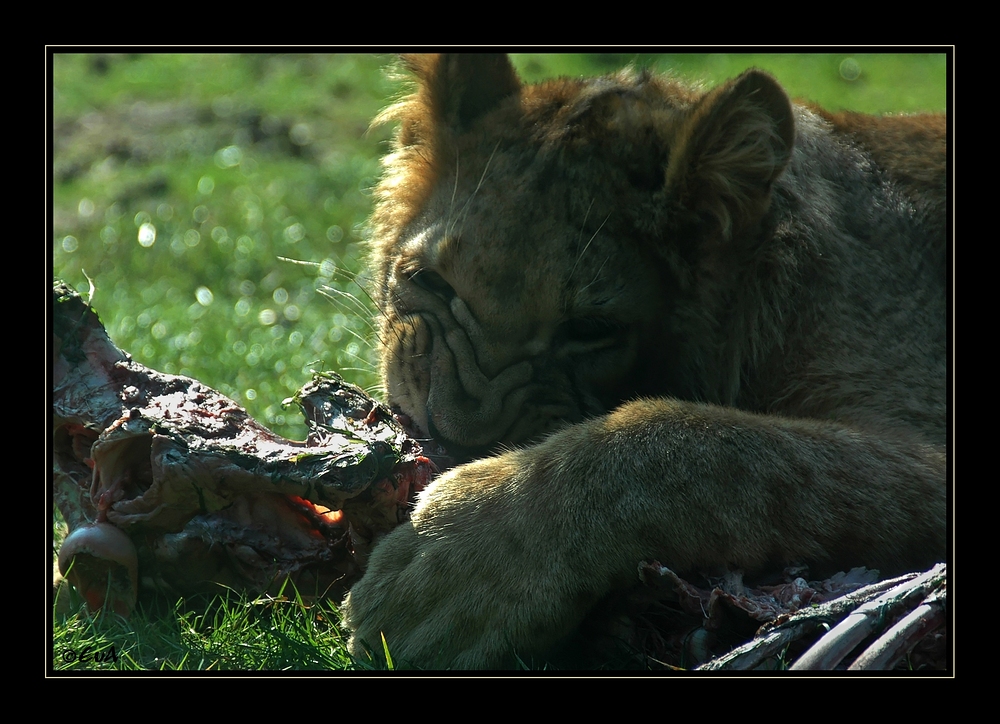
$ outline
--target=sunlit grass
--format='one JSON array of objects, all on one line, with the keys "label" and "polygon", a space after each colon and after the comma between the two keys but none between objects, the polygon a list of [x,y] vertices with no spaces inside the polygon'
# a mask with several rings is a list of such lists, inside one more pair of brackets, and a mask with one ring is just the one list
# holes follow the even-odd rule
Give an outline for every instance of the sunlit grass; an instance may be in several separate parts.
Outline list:
[{"label": "sunlit grass", "polygon": [[176,670],[221,671],[343,670],[353,667],[338,626],[339,614],[331,602],[306,603],[289,589],[283,597],[254,599],[237,593],[208,600],[178,600],[171,611],[158,607],[140,608],[127,619],[111,614],[90,615],[80,606],[65,616],[54,612],[53,665],[54,670]]}]

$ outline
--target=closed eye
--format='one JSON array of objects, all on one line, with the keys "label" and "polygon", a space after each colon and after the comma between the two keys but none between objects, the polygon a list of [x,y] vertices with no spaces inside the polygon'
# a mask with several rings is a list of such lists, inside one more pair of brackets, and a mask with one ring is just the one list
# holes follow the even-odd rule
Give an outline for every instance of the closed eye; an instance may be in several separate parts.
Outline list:
[{"label": "closed eye", "polygon": [[442,278],[439,274],[433,271],[425,269],[418,269],[408,277],[416,286],[441,298],[448,302],[457,295],[449,283]]},{"label": "closed eye", "polygon": [[564,321],[557,330],[557,337],[564,342],[583,344],[589,346],[606,346],[618,341],[625,329],[623,325],[613,320],[601,317],[583,316]]}]

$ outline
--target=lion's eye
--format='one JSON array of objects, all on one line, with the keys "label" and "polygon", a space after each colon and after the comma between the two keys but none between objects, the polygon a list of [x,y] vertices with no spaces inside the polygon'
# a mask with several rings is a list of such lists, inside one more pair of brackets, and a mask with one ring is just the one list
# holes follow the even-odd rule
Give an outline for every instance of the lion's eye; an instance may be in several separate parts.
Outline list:
[{"label": "lion's eye", "polygon": [[575,318],[566,321],[561,324],[557,333],[559,337],[568,342],[592,344],[599,343],[614,343],[623,331],[623,326],[614,321],[605,318],[588,316]]},{"label": "lion's eye", "polygon": [[419,269],[409,276],[410,281],[420,288],[436,295],[447,301],[451,300],[455,296],[455,292],[451,285],[435,272],[424,269]]}]

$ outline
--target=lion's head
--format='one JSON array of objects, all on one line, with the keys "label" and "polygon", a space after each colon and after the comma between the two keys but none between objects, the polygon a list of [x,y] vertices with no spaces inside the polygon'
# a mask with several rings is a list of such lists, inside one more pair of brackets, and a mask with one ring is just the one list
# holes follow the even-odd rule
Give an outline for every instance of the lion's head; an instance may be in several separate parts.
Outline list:
[{"label": "lion's head", "polygon": [[375,297],[381,316],[382,369],[390,402],[440,443],[470,455],[497,444],[524,442],[564,422],[607,411],[631,396],[663,394],[706,399],[720,396],[718,328],[726,310],[704,307],[704,286],[721,284],[740,256],[724,244],[759,222],[768,208],[771,186],[789,158],[794,131],[788,98],[770,77],[755,71],[706,94],[648,74],[628,71],[595,79],[564,79],[522,86],[506,56],[453,55],[406,57],[405,62],[418,81],[416,91],[380,118],[401,122],[393,152],[387,157],[374,218]]}]

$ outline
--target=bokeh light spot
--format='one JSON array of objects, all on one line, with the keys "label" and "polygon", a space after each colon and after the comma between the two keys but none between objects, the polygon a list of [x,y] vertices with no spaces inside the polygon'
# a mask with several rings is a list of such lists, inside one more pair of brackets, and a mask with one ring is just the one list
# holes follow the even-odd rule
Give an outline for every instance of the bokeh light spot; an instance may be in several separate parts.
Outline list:
[{"label": "bokeh light spot", "polygon": [[[216,165],[221,168],[231,168],[239,165],[242,160],[242,151],[239,146],[231,145],[216,152],[214,159]],[[199,182],[199,191],[201,191],[201,182]],[[211,193],[211,191],[203,192],[204,193]]]},{"label": "bokeh light spot", "polygon": [[138,241],[141,246],[149,248],[155,243],[156,237],[156,229],[154,225],[148,222],[143,224],[139,227],[138,236]]},{"label": "bokeh light spot", "polygon": [[845,59],[840,63],[839,72],[842,78],[848,81],[855,81],[861,76],[861,66],[855,59],[850,57]]}]

